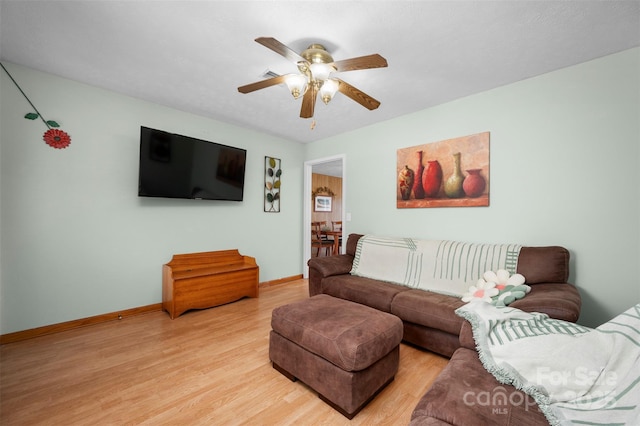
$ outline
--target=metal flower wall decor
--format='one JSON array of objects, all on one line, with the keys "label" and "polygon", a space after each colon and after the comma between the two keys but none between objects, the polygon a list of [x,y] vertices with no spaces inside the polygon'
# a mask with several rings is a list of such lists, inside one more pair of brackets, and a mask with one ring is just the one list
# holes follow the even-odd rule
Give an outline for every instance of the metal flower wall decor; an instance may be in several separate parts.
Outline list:
[{"label": "metal flower wall decor", "polygon": [[280,199],[281,177],[282,172],[281,167],[281,160],[273,157],[265,157],[265,186],[264,209],[265,212],[280,212]]},{"label": "metal flower wall decor", "polygon": [[2,63],[0,65],[4,71],[27,101],[35,111],[27,113],[24,117],[25,119],[34,120],[40,118],[47,128],[48,130],[43,134],[43,139],[47,145],[57,149],[62,149],[67,147],[70,145],[71,141],[70,135],[62,130],[58,129],[60,126],[55,120],[46,120],[30,100]]}]

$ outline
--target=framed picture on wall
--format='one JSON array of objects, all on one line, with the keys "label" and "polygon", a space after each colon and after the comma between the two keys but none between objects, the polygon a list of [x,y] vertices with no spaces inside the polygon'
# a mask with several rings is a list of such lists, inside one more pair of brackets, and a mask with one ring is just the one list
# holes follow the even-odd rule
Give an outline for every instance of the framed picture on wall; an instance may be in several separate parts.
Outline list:
[{"label": "framed picture on wall", "polygon": [[315,212],[331,212],[332,210],[332,197],[328,196],[316,196],[315,198],[314,209]]},{"label": "framed picture on wall", "polygon": [[490,132],[485,132],[406,148],[397,150],[396,178],[397,182],[396,203],[397,208],[477,207],[482,206],[489,206],[490,184],[489,178],[490,174],[489,154]]}]

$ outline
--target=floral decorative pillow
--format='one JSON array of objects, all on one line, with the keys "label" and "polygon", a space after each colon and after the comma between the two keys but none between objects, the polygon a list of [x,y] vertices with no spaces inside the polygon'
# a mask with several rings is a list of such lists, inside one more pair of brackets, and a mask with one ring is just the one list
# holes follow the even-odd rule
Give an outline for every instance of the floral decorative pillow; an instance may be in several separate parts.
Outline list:
[{"label": "floral decorative pillow", "polygon": [[470,287],[468,292],[463,295],[462,301],[469,302],[475,299],[482,300],[492,304],[493,297],[495,297],[499,294],[499,290],[496,287],[496,283],[494,282],[486,281],[482,278],[480,278],[476,285]]},{"label": "floral decorative pillow", "polygon": [[476,285],[470,287],[469,291],[463,295],[462,301],[469,302],[476,299],[483,300],[498,306],[506,306],[513,302],[526,296],[530,291],[530,287],[525,284],[525,277],[520,274],[516,274],[510,275],[508,271],[502,269],[497,271],[488,271],[484,273],[482,278],[479,279]]}]

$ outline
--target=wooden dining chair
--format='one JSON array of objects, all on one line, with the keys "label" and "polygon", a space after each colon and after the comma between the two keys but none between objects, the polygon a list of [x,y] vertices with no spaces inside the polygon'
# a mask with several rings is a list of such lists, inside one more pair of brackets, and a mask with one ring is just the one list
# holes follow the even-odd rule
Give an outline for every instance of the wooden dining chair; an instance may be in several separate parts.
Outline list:
[{"label": "wooden dining chair", "polygon": [[316,221],[312,222],[312,229],[316,229],[317,228],[320,232],[320,238],[323,240],[329,240],[327,235],[322,233],[322,230],[327,229],[328,229],[327,222],[325,221]]},{"label": "wooden dining chair", "polygon": [[317,256],[320,256],[320,250],[325,248],[325,255],[329,255],[331,253],[333,245],[333,241],[329,240],[326,235],[322,235],[322,228],[327,222],[312,222],[312,228],[311,235],[312,233],[311,242],[311,247],[317,249]]},{"label": "wooden dining chair", "polygon": [[[332,221],[332,230],[334,231],[338,231],[342,232],[342,221]],[[339,237],[339,248],[343,247],[342,246],[342,233]]]}]

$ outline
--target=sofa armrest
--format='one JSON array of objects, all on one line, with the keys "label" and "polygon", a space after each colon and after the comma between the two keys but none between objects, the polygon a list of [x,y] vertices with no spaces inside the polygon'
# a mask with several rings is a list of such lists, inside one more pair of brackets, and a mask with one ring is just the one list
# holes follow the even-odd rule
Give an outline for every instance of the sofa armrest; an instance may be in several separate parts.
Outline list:
[{"label": "sofa armrest", "polygon": [[473,336],[473,332],[471,324],[465,319],[462,324],[460,331],[459,338],[460,346],[469,349],[476,351],[476,346],[475,341]]},{"label": "sofa armrest", "polygon": [[576,323],[579,317],[581,306],[581,297],[577,289],[574,285],[567,283],[546,283],[530,285],[531,289],[530,293],[523,298],[515,301],[508,306],[517,308],[527,312],[539,312],[547,314],[552,318]]},{"label": "sofa armrest", "polygon": [[317,257],[309,259],[307,263],[309,270],[309,289],[310,297],[322,293],[321,283],[322,279],[331,276],[349,274],[351,270],[354,256],[347,254],[324,257]]},{"label": "sofa armrest", "polygon": [[341,255],[337,255],[325,257],[317,257],[309,259],[307,263],[310,269],[314,269],[318,271],[321,277],[329,277],[329,276],[346,274],[350,273],[354,257],[350,255],[345,254]]},{"label": "sofa armrest", "polygon": [[[581,304],[581,297],[577,289],[574,285],[567,283],[544,283],[531,285],[531,292],[523,298],[513,302],[509,306],[528,312],[538,312],[547,314],[552,318],[571,322],[575,322],[579,319]],[[472,332],[472,327],[468,321],[464,321],[461,328],[459,338],[461,346],[474,350],[476,349],[475,343]]]}]

